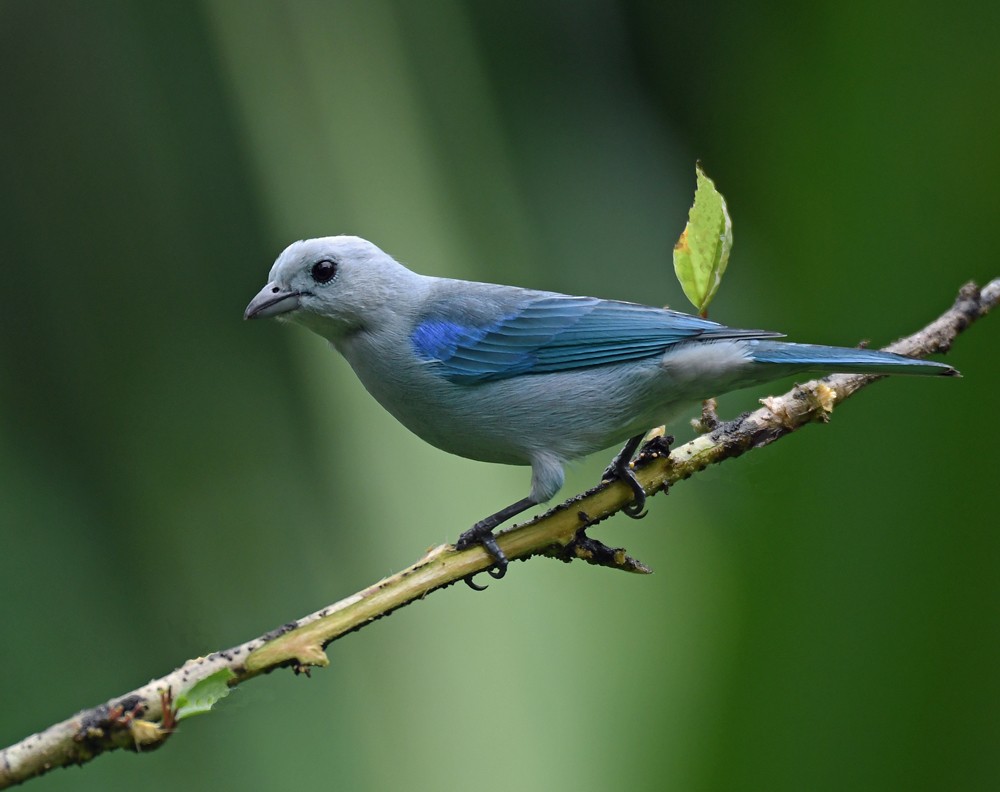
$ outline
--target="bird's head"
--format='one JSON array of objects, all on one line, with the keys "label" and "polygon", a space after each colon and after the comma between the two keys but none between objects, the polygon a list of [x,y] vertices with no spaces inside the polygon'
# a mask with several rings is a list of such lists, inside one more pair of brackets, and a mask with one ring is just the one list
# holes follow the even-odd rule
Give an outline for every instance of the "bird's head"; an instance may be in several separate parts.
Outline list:
[{"label": "bird's head", "polygon": [[246,308],[244,319],[272,317],[299,323],[333,341],[376,320],[380,313],[390,309],[400,298],[404,299],[412,285],[409,281],[416,276],[372,243],[355,236],[334,236],[295,242],[286,248],[277,258],[269,274],[269,281]]}]

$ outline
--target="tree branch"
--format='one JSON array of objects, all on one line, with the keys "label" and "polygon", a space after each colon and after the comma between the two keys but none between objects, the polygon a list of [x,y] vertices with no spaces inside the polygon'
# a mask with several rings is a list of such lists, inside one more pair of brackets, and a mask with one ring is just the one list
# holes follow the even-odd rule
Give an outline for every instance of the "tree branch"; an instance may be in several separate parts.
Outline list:
[{"label": "tree branch", "polygon": [[[329,664],[324,649],[330,642],[431,593],[489,567],[492,561],[480,547],[458,552],[449,544],[435,547],[411,566],[345,599],[238,646],[194,660],[128,694],[83,711],[0,752],[0,790],[60,767],[86,763],[100,754],[117,748],[147,751],[162,744],[176,728],[176,698],[219,671],[227,673],[230,687],[282,666],[308,673],[310,667]],[[825,422],[835,406],[880,377],[867,375],[835,375],[794,387],[784,395],[762,399],[762,408],[720,425],[669,453],[662,439],[648,443],[634,465],[637,478],[650,496],[713,464],[768,444],[811,422]],[[621,550],[610,548],[584,534],[586,528],[614,514],[633,500],[630,489],[622,482],[605,483],[569,500],[541,516],[501,533],[497,540],[509,559],[545,555],[566,560],[578,558],[594,564],[640,573],[650,570]],[[957,335],[1000,303],[1000,277],[981,290],[971,283],[962,288],[953,306],[927,327],[886,347],[890,351],[918,357],[948,351]]]}]

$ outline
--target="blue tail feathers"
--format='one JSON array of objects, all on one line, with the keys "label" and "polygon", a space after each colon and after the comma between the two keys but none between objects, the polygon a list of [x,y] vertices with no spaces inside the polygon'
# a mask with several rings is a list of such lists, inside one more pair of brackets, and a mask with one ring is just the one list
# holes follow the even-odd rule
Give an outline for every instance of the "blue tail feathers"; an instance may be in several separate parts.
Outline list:
[{"label": "blue tail feathers", "polygon": [[781,342],[757,340],[749,342],[752,358],[755,362],[784,365],[803,371],[880,374],[902,374],[960,376],[957,370],[946,364],[911,358],[891,353],[874,350]]}]

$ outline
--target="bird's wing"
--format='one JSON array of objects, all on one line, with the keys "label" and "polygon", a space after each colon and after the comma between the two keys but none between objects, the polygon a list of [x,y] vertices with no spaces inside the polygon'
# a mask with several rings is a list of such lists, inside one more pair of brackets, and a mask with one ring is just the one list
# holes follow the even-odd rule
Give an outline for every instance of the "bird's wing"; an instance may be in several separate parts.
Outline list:
[{"label": "bird's wing", "polygon": [[498,311],[470,310],[454,303],[440,302],[416,327],[410,339],[418,356],[437,365],[442,376],[456,383],[471,384],[527,374],[548,373],[624,362],[660,355],[669,347],[683,341],[774,337],[780,334],[764,331],[735,329],[682,313],[631,303],[545,293],[536,293],[497,305]]}]

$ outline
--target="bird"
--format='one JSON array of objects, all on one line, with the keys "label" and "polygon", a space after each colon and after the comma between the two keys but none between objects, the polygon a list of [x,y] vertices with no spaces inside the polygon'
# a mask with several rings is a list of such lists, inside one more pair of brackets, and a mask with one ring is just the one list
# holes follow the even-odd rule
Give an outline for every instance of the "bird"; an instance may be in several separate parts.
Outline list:
[{"label": "bird", "polygon": [[369,241],[356,236],[340,235],[294,241],[275,259],[266,284],[245,308],[244,319],[274,318],[299,324],[327,340],[347,361],[367,391],[405,427],[438,449],[475,460],[531,467],[529,495],[484,518],[458,536],[457,549],[481,545],[494,562],[486,571],[494,578],[503,578],[509,564],[493,533],[498,526],[535,505],[549,501],[563,485],[566,463],[628,440],[603,475],[629,484],[635,497],[626,513],[641,517],[646,496],[629,465],[648,429],[670,422],[705,399],[802,372],[935,375],[958,376],[953,366],[875,350],[784,342],[776,332],[733,328],[682,312],[635,303],[417,274]]}]

